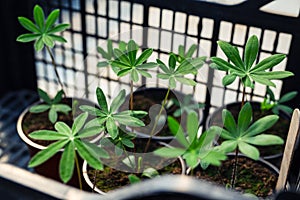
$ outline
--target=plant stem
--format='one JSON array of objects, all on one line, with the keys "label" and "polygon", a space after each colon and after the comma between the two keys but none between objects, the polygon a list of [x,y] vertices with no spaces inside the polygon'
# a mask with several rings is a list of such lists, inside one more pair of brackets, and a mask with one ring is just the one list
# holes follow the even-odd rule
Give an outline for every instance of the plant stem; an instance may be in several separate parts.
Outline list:
[{"label": "plant stem", "polygon": [[94,174],[94,178],[92,192],[96,191],[95,190],[96,184],[96,179],[98,171],[99,170],[95,170]]},{"label": "plant stem", "polygon": [[127,157],[129,161],[131,166],[134,167],[135,167],[130,158],[124,146],[125,145],[122,145],[123,149],[124,152],[126,157]]},{"label": "plant stem", "polygon": [[243,86],[242,98],[241,107],[242,108],[244,106],[245,102],[246,90],[246,86]]},{"label": "plant stem", "polygon": [[58,72],[57,70],[57,66],[55,61],[54,56],[52,52],[48,46],[46,44],[46,48],[51,58],[52,64],[54,66],[54,70],[58,81],[60,85],[63,92],[64,97],[66,97],[66,95],[63,84],[60,77]]},{"label": "plant stem", "polygon": [[232,174],[231,181],[231,188],[233,189],[235,186],[236,179],[237,173],[238,157],[238,151],[239,153],[238,146],[235,151],[235,157]]},{"label": "plant stem", "polygon": [[131,79],[130,84],[130,110],[133,110],[133,82]]},{"label": "plant stem", "polygon": [[160,117],[164,107],[167,101],[170,91],[170,87],[168,87],[168,89],[164,99],[160,110],[157,116],[156,117],[154,125],[151,131],[150,136],[147,142],[144,152],[146,153],[149,147],[150,143],[155,131],[156,127],[158,123],[158,121]]},{"label": "plant stem", "polygon": [[79,183],[79,187],[81,191],[82,189],[82,184],[81,175],[80,168],[77,156],[77,154],[75,151],[75,161],[77,172]]}]

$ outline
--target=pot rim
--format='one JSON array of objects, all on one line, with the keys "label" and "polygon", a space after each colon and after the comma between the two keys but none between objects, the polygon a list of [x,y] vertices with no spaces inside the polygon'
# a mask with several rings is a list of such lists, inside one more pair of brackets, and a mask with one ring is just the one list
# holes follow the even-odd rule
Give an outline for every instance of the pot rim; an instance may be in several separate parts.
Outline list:
[{"label": "pot rim", "polygon": [[[25,116],[29,111],[30,107],[31,107],[40,103],[44,101],[39,100],[28,106],[27,106],[19,116],[17,122],[17,131],[20,138],[28,145],[37,149],[42,150],[47,148],[47,146],[44,146],[37,143],[33,141],[28,137],[27,136],[24,132],[22,127],[22,123]],[[102,137],[104,133],[102,131],[97,137],[90,141],[91,143],[95,143],[96,142]],[[75,98],[77,99],[81,99],[81,98]],[[63,149],[62,149],[59,151],[63,151]],[[86,99],[82,99],[83,100],[88,100]]]}]

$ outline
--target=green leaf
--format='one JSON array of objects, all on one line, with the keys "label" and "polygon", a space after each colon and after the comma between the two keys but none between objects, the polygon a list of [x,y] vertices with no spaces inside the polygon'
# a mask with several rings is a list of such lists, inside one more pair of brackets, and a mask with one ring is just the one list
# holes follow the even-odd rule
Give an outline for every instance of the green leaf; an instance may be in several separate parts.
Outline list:
[{"label": "green leaf", "polygon": [[262,146],[275,145],[279,145],[284,144],[284,140],[278,136],[277,135],[265,134],[261,134],[253,137],[245,138],[242,140],[250,144]]},{"label": "green leaf", "polygon": [[211,126],[208,131],[215,134],[216,135],[218,135],[224,139],[229,140],[233,140],[235,139],[235,135],[220,127],[215,126]]},{"label": "green leaf", "polygon": [[34,167],[39,165],[43,163],[53,156],[54,155],[70,141],[67,140],[62,140],[49,145],[47,148],[40,151],[33,157],[32,158],[29,163],[28,167]]},{"label": "green leaf", "polygon": [[102,67],[106,67],[110,64],[106,61],[102,61],[97,63],[97,67],[101,68]]},{"label": "green leaf", "polygon": [[40,98],[44,100],[47,104],[52,104],[52,102],[50,98],[46,92],[39,88],[38,89],[38,93]]},{"label": "green leaf", "polygon": [[60,90],[55,96],[52,102],[54,104],[55,104],[59,103],[62,99],[63,94],[63,90]]},{"label": "green leaf", "polygon": [[143,51],[141,55],[139,56],[134,65],[137,66],[143,64],[151,55],[153,51],[153,49],[145,49],[147,50]]},{"label": "green leaf", "polygon": [[75,118],[72,126],[72,131],[73,135],[76,135],[82,127],[83,127],[88,116],[88,113],[86,112],[81,114]]},{"label": "green leaf", "polygon": [[116,111],[117,111],[118,108],[124,103],[125,99],[125,89],[122,89],[119,93],[113,100],[110,106],[110,113],[112,113]]},{"label": "green leaf", "polygon": [[134,148],[134,144],[131,140],[127,139],[122,139],[121,141],[123,145],[124,145],[130,148]]},{"label": "green leaf", "polygon": [[62,43],[66,43],[68,41],[61,36],[59,36],[52,34],[47,34],[53,39],[51,40],[57,41]]},{"label": "green leaf", "polygon": [[42,104],[40,105],[36,105],[32,106],[29,110],[29,112],[34,113],[40,113],[45,111],[49,109],[50,109],[50,105]]},{"label": "green leaf", "polygon": [[72,135],[72,133],[70,127],[64,122],[58,121],[60,122],[55,123],[55,127],[54,125],[56,131],[59,133],[66,135],[64,136],[68,136]]},{"label": "green leaf", "polygon": [[187,130],[189,138],[190,143],[191,143],[197,138],[198,128],[199,128],[198,125],[198,116],[196,112],[193,111],[189,113],[187,119]]},{"label": "green leaf", "polygon": [[107,118],[107,116],[103,116],[105,117],[99,117],[91,120],[86,123],[85,128],[89,128],[91,127],[98,126],[102,127],[102,125],[106,122]]},{"label": "green leaf", "polygon": [[43,49],[44,45],[42,37],[39,38],[39,39],[35,41],[34,46],[35,50],[38,52]]},{"label": "green leaf", "polygon": [[126,49],[127,43],[123,41],[120,41],[119,44],[119,49],[124,52],[125,50],[126,52]]},{"label": "green leaf", "polygon": [[34,33],[41,33],[41,32],[32,21],[25,17],[18,17],[18,20],[21,25],[26,29],[29,31],[30,31]]},{"label": "green leaf", "polygon": [[222,84],[225,86],[227,86],[234,82],[236,78],[236,75],[234,74],[229,74],[225,76],[224,76],[222,80]]},{"label": "green leaf", "polygon": [[239,111],[238,120],[238,127],[240,132],[242,132],[246,131],[250,124],[252,119],[252,108],[250,103],[248,101],[242,108],[240,112]]},{"label": "green leaf", "polygon": [[195,81],[188,78],[180,77],[175,76],[175,79],[181,83],[186,85],[195,86],[197,83]]},{"label": "green leaf", "polygon": [[290,114],[293,112],[293,109],[287,106],[283,105],[280,105],[280,103],[277,107],[278,109],[286,112]]},{"label": "green leaf", "polygon": [[77,151],[82,158],[87,161],[88,164],[92,167],[96,169],[101,170],[103,169],[103,166],[99,158],[95,156],[95,155],[85,143],[77,139],[75,139],[74,142],[77,149]]},{"label": "green leaf", "polygon": [[286,78],[290,76],[291,76],[295,75],[291,72],[285,71],[272,71],[270,72],[257,72],[253,73],[253,75],[259,76],[266,79],[272,80],[277,79],[281,79]]},{"label": "green leaf", "polygon": [[194,45],[191,45],[185,56],[185,57],[189,58],[192,57],[192,56],[197,49],[197,45],[196,44],[192,44]]},{"label": "green leaf", "polygon": [[176,87],[176,82],[174,77],[172,76],[170,76],[169,79],[169,85],[170,89],[175,89]]},{"label": "green leaf", "polygon": [[151,74],[146,71],[137,69],[137,72],[143,76],[147,78],[152,78]]},{"label": "green leaf", "polygon": [[278,101],[278,103],[284,103],[291,100],[291,99],[295,98],[298,93],[297,91],[295,91],[287,93],[281,97]]},{"label": "green leaf", "polygon": [[260,62],[254,67],[249,71],[252,73],[260,71],[263,71],[267,69],[269,69],[275,66],[281,62],[286,56],[283,54],[274,54],[276,55],[272,55],[266,58]]},{"label": "green leaf", "polygon": [[107,42],[107,50],[108,58],[106,59],[111,59],[113,56],[113,49],[112,40],[108,39]]},{"label": "green leaf", "polygon": [[128,66],[131,66],[131,62],[124,52],[123,52],[120,50],[116,48],[114,50],[114,54],[116,57],[118,59],[123,63]]},{"label": "green leaf", "polygon": [[139,183],[141,181],[140,178],[139,179],[136,175],[132,174],[129,174],[128,177],[130,183],[132,184]]},{"label": "green leaf", "polygon": [[96,158],[109,158],[109,155],[107,151],[106,151],[101,147],[100,147],[93,143],[83,140],[77,140],[81,142],[82,142],[87,150]]},{"label": "green leaf", "polygon": [[230,44],[226,42],[222,41],[219,41],[217,42],[219,46],[223,51],[229,60],[237,66],[240,70],[244,71],[244,65],[243,61],[242,61],[238,51],[237,51],[235,47],[234,47]]},{"label": "green leaf", "polygon": [[259,150],[255,147],[251,145],[244,142],[239,142],[238,145],[238,147],[241,152],[242,153],[248,157],[254,160],[258,160],[260,155]]},{"label": "green leaf", "polygon": [[164,74],[158,73],[157,76],[157,78],[162,79],[169,79],[170,77],[170,75],[168,74]]},{"label": "green leaf", "polygon": [[233,140],[229,140],[222,142],[220,146],[219,145],[220,150],[226,153],[228,153],[234,151],[237,147],[238,144],[237,141]]},{"label": "green leaf", "polygon": [[128,53],[129,59],[131,63],[131,65],[135,65],[134,64],[136,61],[136,56],[138,48],[136,43],[132,40],[131,39],[128,43],[127,49],[128,47]]},{"label": "green leaf", "polygon": [[186,150],[185,149],[175,148],[164,147],[160,148],[154,151],[154,154],[157,155],[164,157],[174,158],[179,156],[183,154]]},{"label": "green leaf", "polygon": [[135,68],[139,69],[149,69],[153,68],[157,66],[157,63],[153,62],[148,62],[150,63],[145,63],[140,65]]},{"label": "green leaf", "polygon": [[138,74],[136,69],[135,69],[131,70],[131,72],[130,77],[133,82],[138,82],[139,78]]},{"label": "green leaf", "polygon": [[235,70],[236,71],[241,71],[240,69],[226,61],[220,58],[216,57],[212,57],[211,60],[215,65],[216,63],[216,66],[211,66],[210,64],[210,67],[217,67],[218,70],[225,71]]},{"label": "green leaf", "polygon": [[188,148],[189,144],[189,143],[186,138],[184,132],[182,128],[178,122],[177,120],[170,116],[168,116],[168,125],[171,132],[176,138],[184,147]]},{"label": "green leaf", "polygon": [[248,137],[257,135],[269,129],[270,128],[278,121],[279,117],[276,115],[269,115],[259,119],[252,124],[244,134],[245,135],[249,136]]},{"label": "green leaf", "polygon": [[184,58],[185,56],[185,50],[183,45],[179,45],[178,49],[178,53],[180,57]]},{"label": "green leaf", "polygon": [[259,43],[258,38],[254,35],[248,39],[248,40],[246,44],[244,55],[244,59],[247,71],[248,70],[249,70],[253,64],[256,59],[258,53],[259,47]]},{"label": "green leaf", "polygon": [[29,134],[29,137],[34,139],[41,140],[61,140],[66,139],[69,137],[66,134],[50,130],[37,130],[39,131],[35,131]]},{"label": "green leaf", "polygon": [[135,117],[131,116],[122,115],[121,113],[117,113],[119,114],[114,114],[113,116],[114,120],[119,122],[121,124],[134,127],[138,127],[145,126],[144,122]]},{"label": "green leaf", "polygon": [[187,153],[183,155],[183,157],[185,160],[188,166],[192,168],[193,169],[198,166],[200,160],[198,154],[194,151]]},{"label": "green leaf", "polygon": [[222,119],[224,126],[231,134],[236,135],[237,131],[237,125],[233,116],[227,109],[223,109],[222,114]]},{"label": "green leaf", "polygon": [[44,13],[41,7],[37,5],[34,8],[34,19],[39,28],[42,30],[44,29]]},{"label": "green leaf", "polygon": [[58,17],[60,13],[59,9],[56,9],[52,11],[49,15],[46,21],[45,28],[46,33],[50,27],[53,26],[53,25],[58,18]]},{"label": "green leaf", "polygon": [[130,73],[132,70],[131,68],[127,68],[120,70],[117,74],[117,76],[122,77]]},{"label": "green leaf", "polygon": [[170,69],[173,69],[173,72],[176,66],[176,58],[174,54],[170,54],[169,59],[168,63],[169,61],[169,65]]},{"label": "green leaf", "polygon": [[268,79],[258,76],[260,75],[255,75],[251,74],[251,77],[254,81],[264,85],[275,87],[276,87],[276,85]]},{"label": "green leaf", "polygon": [[59,173],[61,180],[65,183],[67,183],[71,178],[73,174],[74,169],[75,153],[75,147],[73,142],[69,142],[65,147],[64,152],[63,150],[62,156],[60,160],[59,167]]},{"label": "green leaf", "polygon": [[109,134],[112,138],[113,139],[115,139],[118,135],[118,131],[119,133],[117,125],[115,123],[114,119],[110,118],[108,118],[106,122],[106,127]]},{"label": "green leaf", "polygon": [[52,28],[48,30],[47,34],[51,34],[64,31],[65,30],[69,28],[71,26],[68,24],[60,24],[58,25],[57,25]]},{"label": "green leaf", "polygon": [[85,138],[94,136],[98,134],[99,135],[104,129],[104,127],[102,126],[95,126],[91,127],[85,128],[79,131],[76,137],[77,138]]},{"label": "green leaf", "polygon": [[159,65],[160,69],[164,72],[166,73],[170,73],[170,70],[168,68],[161,60],[158,59],[156,60]]},{"label": "green leaf", "polygon": [[101,54],[102,57],[109,60],[110,59],[111,59],[108,54],[106,51],[105,53],[105,51],[102,47],[98,46],[97,48],[97,52]]},{"label": "green leaf", "polygon": [[51,107],[48,114],[48,117],[51,123],[53,124],[57,121],[58,115],[55,108]]},{"label": "green leaf", "polygon": [[101,109],[106,113],[108,113],[108,108],[106,98],[104,94],[102,89],[98,87],[97,87],[96,91],[96,95],[97,97],[98,103]]},{"label": "green leaf", "polygon": [[24,43],[33,41],[39,38],[40,36],[40,34],[34,34],[28,33],[30,34],[24,34],[20,35],[17,39],[18,42],[24,42]]},{"label": "green leaf", "polygon": [[146,169],[145,169],[142,174],[142,176],[150,178],[153,178],[159,176],[159,172],[155,169],[150,167]]},{"label": "green leaf", "polygon": [[111,65],[115,67],[117,67],[123,69],[127,69],[127,68],[131,69],[133,68],[129,65],[125,63],[115,60],[111,62]]},{"label": "green leaf", "polygon": [[82,111],[87,112],[91,115],[96,116],[106,116],[106,113],[104,111],[100,110],[97,108],[90,106],[84,105],[82,105],[79,107]]}]

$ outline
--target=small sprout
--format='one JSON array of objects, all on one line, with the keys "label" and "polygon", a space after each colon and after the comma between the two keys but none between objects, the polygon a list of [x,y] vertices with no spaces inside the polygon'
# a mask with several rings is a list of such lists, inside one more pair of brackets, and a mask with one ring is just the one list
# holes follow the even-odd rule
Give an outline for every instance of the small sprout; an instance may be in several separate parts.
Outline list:
[{"label": "small sprout", "polygon": [[41,89],[38,89],[38,93],[40,97],[44,102],[43,104],[35,105],[31,107],[29,111],[32,113],[40,113],[49,110],[48,115],[50,122],[54,124],[57,120],[58,116],[58,112],[65,113],[63,114],[68,115],[68,112],[71,111],[71,107],[68,105],[60,103],[62,99],[63,92],[62,90],[57,93],[53,99],[50,98],[46,92]]}]

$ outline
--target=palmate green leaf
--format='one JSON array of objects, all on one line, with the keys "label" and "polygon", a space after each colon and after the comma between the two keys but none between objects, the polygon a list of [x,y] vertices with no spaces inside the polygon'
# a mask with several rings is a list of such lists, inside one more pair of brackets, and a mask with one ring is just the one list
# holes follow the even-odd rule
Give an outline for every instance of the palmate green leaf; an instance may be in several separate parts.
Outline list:
[{"label": "palmate green leaf", "polygon": [[44,17],[44,13],[42,9],[39,5],[36,5],[34,8],[33,15],[34,13],[34,19],[39,28],[42,30],[44,29],[44,22],[45,18]]},{"label": "palmate green leaf", "polygon": [[136,69],[132,69],[130,75],[131,80],[134,82],[138,82],[139,80],[139,78],[138,73]]},{"label": "palmate green leaf", "polygon": [[238,120],[238,127],[240,132],[242,132],[246,131],[250,124],[252,119],[252,108],[249,102],[247,102],[242,108],[240,112],[239,111]]},{"label": "palmate green leaf", "polygon": [[234,82],[237,76],[234,74],[229,74],[225,76],[224,76],[222,80],[222,84],[225,86],[227,86]]},{"label": "palmate green leaf", "polygon": [[60,122],[55,123],[55,127],[54,125],[56,131],[59,133],[66,135],[64,136],[68,136],[72,135],[72,131],[68,125],[64,122],[58,121]]},{"label": "palmate green leaf", "polygon": [[114,54],[119,61],[120,59],[120,63],[121,62],[127,65],[127,66],[131,66],[131,62],[127,56],[124,52],[116,48],[113,50]]},{"label": "palmate green leaf", "polygon": [[164,157],[174,158],[183,155],[186,150],[178,148],[177,148],[164,147],[160,148],[154,151],[154,154],[157,155]]},{"label": "palmate green leaf", "polygon": [[107,118],[106,125],[107,130],[108,134],[113,138],[111,139],[115,139],[118,135],[119,131],[114,119],[112,118]]},{"label": "palmate green leaf", "polygon": [[217,42],[219,46],[223,51],[227,57],[228,58],[229,58],[232,63],[240,69],[245,69],[243,61],[242,61],[238,51],[237,51],[235,47],[234,47],[230,44],[226,42],[222,41],[219,41]]},{"label": "palmate green leaf", "polygon": [[59,141],[49,145],[47,148],[40,151],[33,157],[32,158],[29,163],[28,167],[34,167],[39,165],[43,163],[53,156],[54,155],[70,141],[67,140],[61,140]]},{"label": "palmate green leaf", "polygon": [[32,106],[29,110],[29,112],[34,113],[40,113],[45,111],[49,109],[50,109],[50,105],[44,104],[40,104],[42,105],[36,105]]},{"label": "palmate green leaf", "polygon": [[276,115],[269,115],[262,118],[261,118],[253,123],[244,133],[244,135],[247,135],[248,137],[257,135],[265,131],[270,128],[278,121],[279,117]]},{"label": "palmate green leaf", "polygon": [[219,166],[221,165],[221,161],[223,161],[227,159],[227,156],[223,153],[215,150],[211,150],[210,152],[209,150],[205,157],[204,157],[200,160],[203,161],[206,163],[211,164],[215,166]]},{"label": "palmate green leaf", "polygon": [[284,143],[284,140],[278,136],[277,135],[265,134],[261,134],[253,137],[245,138],[242,140],[250,144],[262,146],[275,145],[280,145]]},{"label": "palmate green leaf", "polygon": [[195,86],[197,84],[194,80],[187,78],[175,76],[175,79],[181,83],[186,85]]},{"label": "palmate green leaf", "polygon": [[42,37],[44,44],[51,48],[55,47],[54,46],[54,42],[50,36],[46,35],[42,36]]},{"label": "palmate green leaf", "polygon": [[134,64],[136,61],[136,56],[138,49],[138,47],[134,40],[130,40],[128,43],[127,48],[128,52],[128,56],[132,66],[133,64],[134,66]]},{"label": "palmate green leaf", "polygon": [[110,106],[110,113],[113,113],[114,112],[124,103],[125,99],[125,91],[123,88],[119,93],[113,100]]},{"label": "palmate green leaf", "polygon": [[222,119],[224,126],[232,135],[236,136],[237,130],[237,125],[233,116],[227,109],[224,109],[222,112]]},{"label": "palmate green leaf", "polygon": [[122,113],[118,113],[113,115],[114,120],[119,122],[121,124],[133,127],[138,127],[145,126],[144,122],[135,117],[128,115],[123,115]]},{"label": "palmate green leaf", "polygon": [[55,26],[47,31],[47,34],[51,34],[64,31],[70,27],[70,25],[68,24],[59,24]]},{"label": "palmate green leaf", "polygon": [[257,57],[258,52],[259,48],[259,42],[257,37],[255,36],[251,36],[247,42],[246,45],[244,55],[244,60],[247,71],[248,70],[250,69]]},{"label": "palmate green leaf", "polygon": [[182,128],[179,124],[177,120],[170,116],[168,116],[168,125],[171,132],[176,138],[184,147],[188,148],[189,144],[189,143],[185,136],[184,132]]},{"label": "palmate green leaf", "polygon": [[108,107],[105,95],[104,94],[102,89],[98,87],[97,86],[96,92],[97,100],[100,107],[105,113],[108,113]]},{"label": "palmate green leaf", "polygon": [[254,160],[258,160],[260,155],[259,150],[255,147],[247,143],[243,142],[239,142],[238,145],[238,147],[241,152],[242,153],[248,157]]},{"label": "palmate green leaf", "polygon": [[50,98],[46,92],[39,88],[38,89],[38,93],[40,98],[46,102],[47,104],[51,104],[52,102]]},{"label": "palmate green leaf", "polygon": [[297,91],[295,91],[287,93],[281,97],[278,101],[278,103],[284,103],[291,100],[291,99],[295,98],[298,93]]},{"label": "palmate green leaf", "polygon": [[43,49],[44,45],[42,38],[40,37],[39,39],[35,41],[34,46],[35,50],[38,52]]},{"label": "palmate green leaf", "polygon": [[60,160],[59,167],[59,173],[61,180],[65,183],[67,183],[71,178],[73,174],[74,169],[75,155],[75,146],[73,142],[69,142],[65,147]]},{"label": "palmate green leaf", "polygon": [[95,156],[95,152],[94,154],[87,145],[83,142],[75,138],[74,143],[77,149],[78,154],[85,160],[86,160],[88,164],[92,167],[96,169],[101,170],[103,169],[103,166],[99,158]]},{"label": "palmate green leaf", "polygon": [[53,124],[57,121],[58,115],[55,108],[51,107],[48,114],[48,117],[51,123]]},{"label": "palmate green leaf", "polygon": [[272,55],[264,59],[256,65],[254,66],[256,67],[251,68],[250,71],[252,73],[260,71],[266,71],[264,70],[269,69],[275,66],[281,62],[281,61],[285,59],[286,56],[283,54],[274,54],[276,55]]},{"label": "palmate green leaf", "polygon": [[45,28],[46,33],[50,27],[54,25],[55,21],[58,19],[60,12],[60,10],[58,9],[56,9],[52,11],[49,15],[46,21]]},{"label": "palmate green leaf", "polygon": [[61,140],[69,138],[67,137],[69,136],[63,133],[58,132],[50,130],[37,130],[39,131],[35,131],[29,134],[29,137],[37,140]]},{"label": "palmate green leaf", "polygon": [[146,50],[142,52],[142,53],[138,58],[134,64],[136,66],[143,64],[151,55],[153,51],[153,49],[146,49]]},{"label": "palmate green leaf", "polygon": [[88,116],[88,113],[86,112],[81,114],[75,118],[72,126],[72,131],[73,135],[76,135],[82,127],[83,127]]},{"label": "palmate green leaf", "polygon": [[26,29],[29,31],[30,31],[34,33],[41,33],[41,32],[32,21],[25,17],[18,17],[18,20],[21,25]]},{"label": "palmate green leaf", "polygon": [[23,34],[17,37],[17,41],[20,42],[24,42],[24,43],[33,41],[39,38],[40,36],[40,34],[33,34],[29,33],[27,34]]}]

